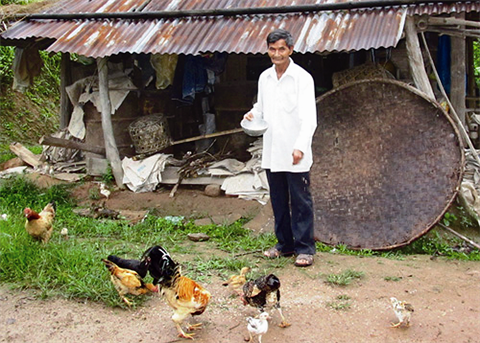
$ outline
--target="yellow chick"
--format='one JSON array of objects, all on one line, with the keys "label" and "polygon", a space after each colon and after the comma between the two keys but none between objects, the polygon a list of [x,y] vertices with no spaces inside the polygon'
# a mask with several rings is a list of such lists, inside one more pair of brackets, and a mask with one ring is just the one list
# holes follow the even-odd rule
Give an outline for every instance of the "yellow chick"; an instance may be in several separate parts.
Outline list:
[{"label": "yellow chick", "polygon": [[229,279],[222,284],[224,286],[230,286],[231,289],[238,295],[242,295],[243,293],[243,286],[246,282],[246,274],[250,271],[250,267],[243,267],[241,270],[239,275],[231,275]]}]

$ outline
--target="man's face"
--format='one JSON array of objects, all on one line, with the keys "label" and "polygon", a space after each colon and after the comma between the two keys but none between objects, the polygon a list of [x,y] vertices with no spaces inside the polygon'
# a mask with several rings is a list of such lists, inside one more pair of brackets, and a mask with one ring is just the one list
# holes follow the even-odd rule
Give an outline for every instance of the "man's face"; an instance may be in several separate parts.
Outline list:
[{"label": "man's face", "polygon": [[289,57],[293,52],[293,47],[288,47],[284,39],[281,39],[277,41],[268,45],[268,54],[272,62],[276,67],[280,67],[287,66],[289,62]]}]

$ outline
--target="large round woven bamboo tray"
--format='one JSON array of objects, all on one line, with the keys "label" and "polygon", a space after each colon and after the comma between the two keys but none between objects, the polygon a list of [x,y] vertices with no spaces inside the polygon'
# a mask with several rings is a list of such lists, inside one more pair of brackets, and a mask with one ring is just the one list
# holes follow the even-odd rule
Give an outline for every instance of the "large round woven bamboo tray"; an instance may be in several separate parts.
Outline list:
[{"label": "large round woven bamboo tray", "polygon": [[330,245],[342,244],[354,249],[384,250],[405,245],[422,236],[440,220],[454,199],[461,180],[464,161],[463,146],[454,123],[441,107],[415,88],[394,80],[376,79],[352,82],[327,93],[317,99],[318,125],[313,141],[314,164],[311,170],[311,187],[315,210],[315,239]]}]

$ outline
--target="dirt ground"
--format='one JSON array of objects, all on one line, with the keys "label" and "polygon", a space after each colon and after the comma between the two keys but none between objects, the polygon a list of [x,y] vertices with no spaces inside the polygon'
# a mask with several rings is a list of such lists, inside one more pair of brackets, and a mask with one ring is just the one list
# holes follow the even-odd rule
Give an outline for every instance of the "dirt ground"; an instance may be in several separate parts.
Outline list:
[{"label": "dirt ground", "polygon": [[[450,261],[440,257],[432,259],[428,256],[410,256],[403,260],[394,260],[382,258],[346,256],[333,253],[317,253],[315,265],[304,270],[294,267],[292,262],[275,272],[281,281],[282,307],[291,327],[278,328],[279,314],[273,311],[268,332],[262,338],[262,343],[277,342],[370,342],[374,343],[405,342],[466,342],[480,343],[480,264],[476,262]],[[30,291],[12,291],[3,285],[0,289],[0,342],[165,342],[187,341],[177,338],[174,326],[170,318],[173,312],[160,296],[151,296],[142,306],[128,310],[108,307],[98,303],[71,301],[60,299],[37,300]],[[256,202],[224,197],[208,197],[198,190],[180,188],[174,198],[168,198],[169,189],[143,194],[125,191],[112,194],[106,204],[109,209],[127,210],[132,220],[138,220],[145,212],[154,208],[162,215],[180,215],[219,220],[241,216],[256,217],[251,224],[253,230],[271,230],[268,208]],[[238,298],[232,297],[231,292],[221,285],[222,280],[214,277],[205,286],[212,294],[212,300],[205,313],[194,319],[205,327],[196,334],[195,342],[215,343],[243,342],[247,336],[246,317],[258,314],[256,310],[244,306]],[[395,329],[389,326],[396,319],[389,300],[391,296],[410,302],[414,308],[411,327]],[[363,278],[345,287],[331,286],[325,282],[326,275],[342,272],[348,269],[364,272]],[[75,196],[88,203],[90,183],[76,190]]]}]

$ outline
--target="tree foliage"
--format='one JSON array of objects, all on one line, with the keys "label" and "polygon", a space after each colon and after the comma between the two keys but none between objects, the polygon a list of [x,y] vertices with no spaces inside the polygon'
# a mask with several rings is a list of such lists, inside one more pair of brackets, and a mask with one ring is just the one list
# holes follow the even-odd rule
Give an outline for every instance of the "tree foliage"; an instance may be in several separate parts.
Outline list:
[{"label": "tree foliage", "polygon": [[476,39],[473,43],[473,56],[474,56],[473,60],[474,66],[475,80],[478,88],[480,89],[480,40]]},{"label": "tree foliage", "polygon": [[25,5],[30,3],[34,1],[32,0],[0,0],[0,5],[9,5],[13,4],[20,5]]}]

